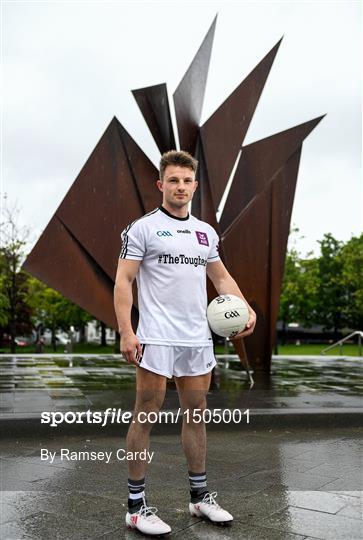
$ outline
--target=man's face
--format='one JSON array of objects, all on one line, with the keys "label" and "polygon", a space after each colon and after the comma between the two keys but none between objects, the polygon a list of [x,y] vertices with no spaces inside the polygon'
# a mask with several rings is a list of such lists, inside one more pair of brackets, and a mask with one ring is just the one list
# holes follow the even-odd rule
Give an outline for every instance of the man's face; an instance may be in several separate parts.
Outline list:
[{"label": "man's face", "polygon": [[190,169],[191,168],[172,165],[168,165],[164,172],[163,183],[159,179],[157,182],[158,187],[163,194],[163,203],[167,202],[170,206],[174,206],[179,208],[185,206],[190,202],[199,183],[195,179],[195,172]]}]

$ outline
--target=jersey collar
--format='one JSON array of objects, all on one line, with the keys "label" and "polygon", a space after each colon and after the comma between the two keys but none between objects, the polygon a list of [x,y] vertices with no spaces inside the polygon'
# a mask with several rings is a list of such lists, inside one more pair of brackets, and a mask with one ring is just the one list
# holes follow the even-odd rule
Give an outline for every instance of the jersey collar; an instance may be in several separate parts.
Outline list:
[{"label": "jersey collar", "polygon": [[171,218],[176,219],[174,220],[184,221],[188,220],[190,216],[188,212],[188,214],[187,216],[182,218],[183,217],[178,217],[173,215],[161,205],[160,207],[159,205],[159,210]]}]

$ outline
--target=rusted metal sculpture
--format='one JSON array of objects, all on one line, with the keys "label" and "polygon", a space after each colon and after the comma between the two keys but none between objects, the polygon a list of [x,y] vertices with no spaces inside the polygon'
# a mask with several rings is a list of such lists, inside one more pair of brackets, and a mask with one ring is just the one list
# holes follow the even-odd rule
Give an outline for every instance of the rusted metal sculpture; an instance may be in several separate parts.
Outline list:
[{"label": "rusted metal sculpture", "polygon": [[167,88],[166,83],[132,91],[134,96],[153,137],[161,153],[165,152],[176,147],[168,99]]},{"label": "rusted metal sculpture", "polygon": [[[199,161],[198,175],[199,187],[192,202],[192,213],[214,226],[221,238],[221,256],[259,316],[254,334],[247,339],[244,347],[239,344],[235,348],[241,357],[246,349],[249,360],[256,370],[269,371],[274,340],[291,214],[303,141],[323,117],[318,118],[245,146],[243,142],[280,44],[281,39],[207,121],[199,126],[216,21],[215,19],[195,57],[174,94],[174,102],[180,147],[194,154]],[[118,120],[114,117],[24,264],[25,269],[111,327],[118,329],[113,306],[113,288],[120,246],[120,233],[127,224],[160,204],[161,196],[155,185],[158,171]],[[166,83],[132,91],[134,96],[161,153],[175,147]],[[238,159],[231,187],[219,223],[216,217],[223,193]],[[211,299],[216,293],[209,282],[208,292]],[[137,321],[137,305],[133,309],[133,323]]]}]

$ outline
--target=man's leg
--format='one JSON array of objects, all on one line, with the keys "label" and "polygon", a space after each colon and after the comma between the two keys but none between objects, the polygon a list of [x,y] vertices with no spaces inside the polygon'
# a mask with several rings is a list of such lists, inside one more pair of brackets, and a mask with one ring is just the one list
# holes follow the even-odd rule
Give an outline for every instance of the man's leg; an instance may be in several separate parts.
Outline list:
[{"label": "man's leg", "polygon": [[[157,374],[140,367],[136,372],[136,397],[133,420],[130,425],[126,440],[127,451],[135,453],[149,448],[150,432],[153,424],[145,422],[147,414],[151,412],[158,412],[162,405],[165,397],[166,387],[166,377]],[[136,459],[128,462],[129,479],[138,480],[145,478],[146,468],[146,462]]]},{"label": "man's leg", "polygon": [[[228,512],[220,507],[215,500],[217,493],[209,493],[206,480],[206,431],[205,424],[202,419],[204,411],[206,407],[206,396],[209,389],[211,378],[211,372],[206,374],[197,376],[176,377],[176,384],[182,409],[189,412],[183,415],[182,438],[182,443],[188,466],[190,486],[191,500],[189,507],[190,513],[195,516],[200,517],[204,516],[208,518],[213,522],[230,524],[233,520],[233,516]],[[195,412],[195,418],[193,418],[193,412]]]},{"label": "man's leg", "polygon": [[183,414],[182,437],[182,443],[188,466],[189,472],[198,473],[205,470],[206,462],[206,430],[204,422],[194,422],[193,417],[194,410],[201,415],[206,407],[206,396],[209,389],[211,377],[211,373],[197,376],[176,377],[175,379],[179,397],[180,404],[184,412],[188,410],[188,414]]},{"label": "man's leg", "polygon": [[[166,377],[159,375],[140,367],[137,369],[136,382],[136,399],[133,418],[133,422],[130,425],[126,440],[126,447],[128,452],[133,452],[134,456],[136,452],[149,449],[150,432],[152,428],[153,424],[146,421],[148,412],[158,412],[163,404],[166,390]],[[165,523],[155,515],[154,509],[148,508],[146,504],[144,493],[145,484],[146,462],[136,457],[135,459],[128,461],[128,470],[129,474],[128,479],[129,495],[128,502],[128,511],[126,515],[126,523],[128,527],[135,528],[144,533],[150,535],[158,535],[167,533],[171,531],[170,526]]]}]

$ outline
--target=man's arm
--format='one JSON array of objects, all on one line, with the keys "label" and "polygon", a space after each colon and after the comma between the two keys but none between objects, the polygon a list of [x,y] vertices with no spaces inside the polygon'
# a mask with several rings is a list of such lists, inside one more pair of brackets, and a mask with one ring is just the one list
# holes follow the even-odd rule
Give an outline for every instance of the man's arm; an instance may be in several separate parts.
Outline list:
[{"label": "man's arm", "polygon": [[222,261],[207,263],[207,275],[211,280],[219,295],[228,294],[232,294],[241,298],[245,301],[248,307],[249,315],[249,319],[246,326],[246,329],[235,336],[233,340],[245,337],[253,333],[256,322],[256,314],[243,295],[237,284],[227,270]]},{"label": "man's arm", "polygon": [[126,259],[119,259],[114,289],[114,304],[118,325],[118,330],[121,335],[120,350],[127,362],[138,365],[135,355],[136,348],[139,356],[141,358],[142,350],[141,345],[136,335],[134,334],[131,323],[131,312],[133,300],[132,285],[138,271],[141,261]]}]

